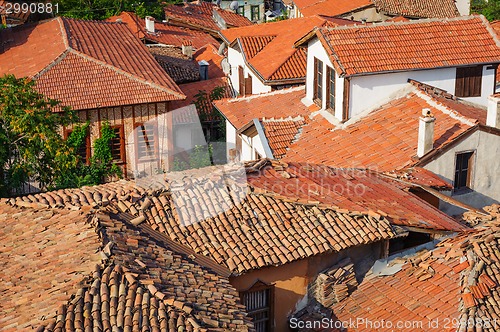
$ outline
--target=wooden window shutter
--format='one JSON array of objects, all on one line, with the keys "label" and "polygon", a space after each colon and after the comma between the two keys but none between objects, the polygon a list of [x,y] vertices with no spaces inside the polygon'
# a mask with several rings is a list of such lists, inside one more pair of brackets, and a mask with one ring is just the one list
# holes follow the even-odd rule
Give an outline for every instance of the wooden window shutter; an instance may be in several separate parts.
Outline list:
[{"label": "wooden window shutter", "polygon": [[480,66],[456,68],[456,72],[455,91],[455,96],[460,97],[476,97],[481,96],[482,76],[483,65],[478,65]]},{"label": "wooden window shutter", "polygon": [[246,78],[245,79],[245,95],[251,95],[252,93],[252,78],[250,75]]},{"label": "wooden window shutter", "polygon": [[346,78],[344,80],[344,90],[342,114],[342,122],[348,121],[349,117],[349,110],[350,90],[350,79]]},{"label": "wooden window shutter", "polygon": [[318,93],[317,94],[318,84],[317,86],[318,78],[318,74],[317,70],[318,64],[318,59],[316,58],[314,58],[314,71],[313,88],[313,99],[314,99],[318,98],[316,97]]},{"label": "wooden window shutter", "polygon": [[239,66],[238,69],[239,90],[240,97],[241,96],[245,95],[245,91],[244,76],[244,71],[242,66]]}]

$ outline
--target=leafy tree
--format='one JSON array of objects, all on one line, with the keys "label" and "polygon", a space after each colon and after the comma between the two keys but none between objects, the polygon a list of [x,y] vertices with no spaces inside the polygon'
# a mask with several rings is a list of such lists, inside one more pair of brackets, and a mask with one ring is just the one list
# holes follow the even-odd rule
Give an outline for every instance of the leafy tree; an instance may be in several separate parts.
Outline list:
[{"label": "leafy tree", "polygon": [[471,3],[471,12],[481,14],[485,16],[489,21],[497,20],[500,19],[500,0],[473,0]]},{"label": "leafy tree", "polygon": [[218,110],[213,106],[212,102],[221,99],[225,96],[226,87],[222,86],[215,87],[209,94],[204,90],[200,90],[195,96],[194,104],[195,104],[202,127],[206,133],[205,138],[207,142],[220,141],[225,141],[225,120]]},{"label": "leafy tree", "polygon": [[[58,179],[57,186],[63,188],[77,187],[100,184],[105,182],[107,178],[114,176],[121,177],[121,170],[113,161],[110,143],[115,136],[115,134],[107,122],[102,125],[100,137],[94,141],[94,148],[93,155],[90,159],[89,163],[85,164],[79,157],[78,164],[72,169]],[[84,144],[88,132],[89,122],[85,123],[86,124],[74,126],[73,130],[67,140],[67,144],[76,152]]]},{"label": "leafy tree", "polygon": [[[42,189],[51,189],[55,187],[57,179],[75,167],[78,161],[72,149],[68,146],[59,133],[60,127],[70,124],[75,118],[74,113],[66,107],[62,107],[59,102],[46,97],[34,90],[34,82],[26,78],[17,79],[11,74],[0,78],[0,196],[7,196],[20,193],[23,186],[31,181],[36,181]],[[53,112],[57,108],[62,112]]]},{"label": "leafy tree", "polygon": [[148,15],[152,16],[158,19],[164,19],[163,5],[163,1],[159,0],[131,1],[133,0],[57,0],[52,3],[57,3],[59,7],[58,15],[75,18],[98,20],[106,19],[123,11],[131,11],[137,13],[140,17],[144,17]]}]

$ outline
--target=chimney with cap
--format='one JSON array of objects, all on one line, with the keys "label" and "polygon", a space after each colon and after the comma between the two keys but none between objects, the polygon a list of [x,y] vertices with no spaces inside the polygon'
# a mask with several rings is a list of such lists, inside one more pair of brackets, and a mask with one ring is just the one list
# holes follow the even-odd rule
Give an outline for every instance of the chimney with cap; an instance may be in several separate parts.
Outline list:
[{"label": "chimney with cap", "polygon": [[486,121],[486,125],[492,127],[499,129],[500,129],[500,94],[496,94],[489,96],[488,101],[487,116]]},{"label": "chimney with cap", "polygon": [[419,158],[423,156],[433,149],[434,135],[434,127],[435,119],[432,114],[429,108],[423,108],[422,111],[422,115],[419,119],[418,142],[417,151],[417,155]]},{"label": "chimney with cap", "polygon": [[209,64],[207,61],[203,60],[202,60],[198,62],[199,67],[200,79],[201,80],[208,80],[208,70]]},{"label": "chimney with cap", "polygon": [[145,18],[146,30],[148,33],[154,34],[155,32],[155,25],[154,18],[150,16],[146,16]]}]

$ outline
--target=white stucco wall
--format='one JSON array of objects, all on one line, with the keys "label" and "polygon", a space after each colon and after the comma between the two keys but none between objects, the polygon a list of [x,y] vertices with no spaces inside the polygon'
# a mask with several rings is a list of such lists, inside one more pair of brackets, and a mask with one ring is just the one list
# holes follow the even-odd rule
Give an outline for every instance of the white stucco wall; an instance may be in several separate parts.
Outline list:
[{"label": "white stucco wall", "polygon": [[[351,117],[355,116],[387,99],[391,95],[405,86],[409,78],[443,89],[452,94],[455,94],[455,88],[456,68],[443,68],[437,69],[392,73],[361,76],[351,78],[351,88],[350,107]],[[466,100],[481,105],[487,106],[487,97],[493,93],[495,80],[495,70],[483,66],[482,89],[482,97],[462,98]]]},{"label": "white stucco wall", "polygon": [[228,121],[226,119],[226,144],[227,158],[229,161],[230,154],[229,156],[229,151],[236,148],[236,130],[234,126]]},{"label": "white stucco wall", "polygon": [[244,135],[242,135],[242,144],[241,161],[248,161],[256,159],[255,156],[255,152],[259,153],[261,155],[260,156],[264,157],[265,155],[264,149],[261,141],[259,135],[253,136],[255,137],[251,137]]},{"label": "white stucco wall", "polygon": [[[379,74],[352,77],[350,83],[349,112],[349,119],[383,102],[388,101],[390,96],[402,89],[406,85],[409,78],[443,89],[452,94],[455,93],[456,68],[442,68],[436,69]],[[324,66],[323,75],[323,100],[322,109],[325,109],[326,103],[326,66],[333,67],[328,55],[318,39],[314,37],[308,44],[306,88],[306,97],[309,101],[313,101],[314,83],[314,58],[321,60]],[[481,97],[462,98],[466,100],[481,105],[487,106],[488,100],[488,96],[492,94],[494,90],[495,80],[495,70],[491,69],[487,69],[488,65],[483,67],[482,88],[482,93]],[[345,78],[340,78],[336,73],[335,115],[338,120],[342,120],[343,96]]]},{"label": "white stucco wall", "polygon": [[455,0],[455,3],[458,10],[460,14],[461,15],[463,16],[471,14],[470,13],[470,0]]},{"label": "white stucco wall", "polygon": [[236,48],[228,47],[228,62],[231,68],[230,78],[233,89],[239,94],[239,82],[238,67],[241,66],[243,67],[244,75],[245,77],[252,76],[252,94],[258,94],[267,92],[271,92],[271,86],[264,85],[260,79],[247,67],[244,61],[243,55]]},{"label": "white stucco wall", "polygon": [[[306,98],[312,102],[314,90],[314,57],[323,62],[323,80],[322,85],[324,89],[323,92],[323,98],[321,108],[323,111],[326,107],[327,100],[326,95],[326,83],[327,79],[326,74],[326,68],[329,67],[334,68],[325,50],[318,39],[314,38],[308,45],[307,67],[306,80]],[[342,111],[344,80],[339,78],[338,74],[336,72],[335,87],[335,115],[340,121],[342,118]]]},{"label": "white stucco wall", "polygon": [[[423,167],[437,174],[452,184],[454,180],[456,154],[462,152],[475,151],[473,158],[473,165],[471,183],[472,192],[464,194],[453,195],[453,198],[470,205],[479,208],[500,201],[500,164],[498,161],[500,154],[500,136],[478,130],[451,148],[447,151],[428,163]],[[442,207],[444,211],[451,214],[455,214],[459,211],[450,206],[446,205]]]}]

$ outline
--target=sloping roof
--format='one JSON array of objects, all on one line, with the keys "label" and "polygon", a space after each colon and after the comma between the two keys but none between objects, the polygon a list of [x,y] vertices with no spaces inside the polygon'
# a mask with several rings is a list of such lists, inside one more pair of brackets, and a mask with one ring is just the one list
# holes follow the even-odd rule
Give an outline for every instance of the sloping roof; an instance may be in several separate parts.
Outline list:
[{"label": "sloping roof", "polygon": [[[436,119],[434,130],[434,151],[443,149],[453,142],[466,132],[479,124],[480,120],[467,117],[473,114],[482,119],[487,110],[468,104],[462,107],[455,107],[461,101],[448,99],[442,96],[431,94],[413,86],[409,86],[406,95],[382,106],[359,119],[345,125],[337,127],[321,116],[317,116],[307,125],[303,127],[302,133],[298,140],[292,144],[284,160],[289,161],[298,161],[307,160],[313,163],[320,163],[340,167],[353,167],[370,168],[382,171],[389,171],[409,167],[418,162],[416,155],[418,142],[418,135],[419,119],[423,108],[428,108]],[[464,114],[460,113],[465,109],[470,110]]]},{"label": "sloping roof", "polygon": [[282,119],[290,117],[294,118],[298,116],[307,116],[311,111],[299,101],[305,96],[304,86],[296,88],[284,89],[269,93],[215,101],[214,104],[217,108],[236,129],[240,129],[253,119],[268,118],[266,119],[277,118]]},{"label": "sloping roof", "polygon": [[[230,45],[234,43],[239,42],[246,63],[267,83],[271,83],[274,81],[289,80],[304,81],[306,73],[306,54],[304,50],[292,47],[296,41],[314,28],[325,25],[327,20],[318,16],[311,16],[255,25],[247,27],[229,29],[221,31],[220,34],[225,41]],[[333,24],[352,24],[352,21],[336,20],[335,23],[329,23],[330,27]]]},{"label": "sloping roof", "polygon": [[[186,106],[192,104],[196,101],[196,95],[202,91],[205,92],[209,96],[212,91],[216,88],[221,87],[223,88],[223,97],[227,98],[231,96],[231,87],[227,78],[223,77],[178,85],[186,96],[185,100],[172,102],[171,106],[171,110],[175,110]],[[195,112],[188,111],[184,112],[178,111],[173,113],[174,123],[178,124],[183,123],[196,123],[199,119],[207,121],[212,121],[213,109],[212,101],[206,100],[199,110],[197,107],[198,116],[203,115],[199,118],[193,118]]]},{"label": "sloping roof", "polygon": [[145,20],[138,17],[135,13],[129,12],[123,12],[119,15],[110,17],[105,21],[112,22],[119,20],[126,24],[137,37],[169,46],[181,47],[184,41],[190,41],[195,49],[199,49],[207,44],[211,44],[217,46],[220,44],[214,37],[209,34],[199,31],[187,28],[175,26],[164,22],[155,21],[155,33],[147,33],[145,27]]},{"label": "sloping roof", "polygon": [[248,181],[251,186],[261,189],[275,197],[284,197],[297,201],[314,202],[328,206],[334,206],[347,211],[368,211],[370,215],[379,214],[385,216],[393,224],[401,226],[409,226],[423,229],[449,231],[457,231],[465,228],[462,224],[458,223],[452,218],[412,194],[405,191],[401,184],[394,181],[377,173],[357,168],[335,168],[322,165],[309,164],[305,162],[275,162],[275,166],[262,169],[258,174],[248,174]]},{"label": "sloping roof", "polygon": [[264,133],[271,149],[275,159],[281,159],[286,153],[290,145],[297,137],[301,128],[306,124],[304,118],[300,117],[295,119],[291,118],[275,120],[276,119],[262,119],[261,121]]},{"label": "sloping roof", "polygon": [[[189,248],[195,253],[224,267],[235,275],[266,266],[276,266],[323,253],[336,252],[354,246],[392,238],[396,234],[389,223],[438,231],[457,231],[466,227],[405,190],[400,184],[376,173],[358,170],[344,170],[312,165],[278,163],[263,159],[247,165],[248,187],[242,186],[240,167],[214,167],[169,174],[167,183],[161,176],[156,180],[164,186],[157,190],[144,189],[140,184],[123,180],[112,184],[80,189],[63,190],[9,199],[8,204],[24,207],[59,207],[65,209],[88,209],[117,202],[119,213],[127,213],[162,234],[169,240]],[[338,188],[351,188],[343,191],[339,193]],[[232,196],[227,195],[229,187]],[[194,262],[204,262],[198,258]]]},{"label": "sloping roof", "polygon": [[368,7],[373,5],[371,0],[302,0],[293,0],[293,1],[303,16],[322,15],[329,16],[331,17],[349,13],[358,10],[362,8]]},{"label": "sloping roof", "polygon": [[392,16],[401,16],[419,18],[444,18],[461,16],[457,8],[454,0],[435,0],[431,1],[423,0],[372,0],[378,10]]},{"label": "sloping roof", "polygon": [[[13,207],[2,200],[0,204],[0,235],[3,247],[0,263],[2,267],[0,273],[2,301],[0,308],[2,319],[2,331],[14,331],[41,328],[37,331],[57,331],[61,328],[72,326],[75,330],[82,329],[125,330],[159,328],[163,330],[198,330],[205,331],[240,330],[245,331],[252,327],[246,316],[238,294],[225,276],[219,275],[212,270],[197,263],[194,252],[179,250],[180,246],[145,225],[134,226],[130,223],[131,215],[118,212],[115,201],[106,207],[89,213],[89,209],[72,210],[41,207],[29,208]],[[72,193],[83,192],[75,189]]]},{"label": "sloping roof", "polygon": [[[491,28],[487,20],[482,16],[465,16],[451,19],[433,19],[403,22],[391,22],[330,28],[321,28],[316,31],[316,35],[322,43],[330,57],[338,73],[348,76],[382,72],[403,71],[441,67],[447,67],[500,62],[500,43]],[[304,42],[302,38],[299,44]]]},{"label": "sloping roof", "polygon": [[[500,37],[500,21],[498,20],[491,22],[490,24],[497,36],[497,39],[499,35]],[[496,76],[496,82],[500,81],[500,69],[498,68],[497,67]]]},{"label": "sloping roof", "polygon": [[[358,288],[345,300],[333,306],[334,314],[338,320],[345,321],[351,318],[370,321],[415,322],[410,331],[429,331],[429,322],[439,320],[439,326],[435,329],[458,331],[498,331],[498,311],[500,294],[498,287],[500,283],[498,272],[500,268],[500,260],[497,254],[500,248],[499,238],[500,234],[499,220],[495,220],[488,225],[459,235],[439,243],[435,249],[422,251],[404,258],[396,258],[388,263],[402,264],[402,270],[392,275],[379,277],[368,274]],[[351,331],[367,331],[367,326],[359,326]],[[447,320],[454,323],[445,327],[443,322]],[[472,324],[467,322],[482,322],[482,324]]]},{"label": "sloping roof", "polygon": [[222,61],[224,58],[224,56],[218,54],[218,48],[211,44],[208,44],[197,50],[193,55],[194,60],[198,62],[198,63],[203,60],[209,64],[208,71],[208,76],[211,80],[212,78],[225,77],[225,75],[222,69]]},{"label": "sloping roof", "polygon": [[213,12],[216,11],[225,21],[228,27],[239,27],[252,25],[253,23],[245,17],[228,10],[221,9],[215,4],[203,1],[192,1],[183,6],[179,5],[169,4],[165,7],[165,15],[171,24],[176,25],[184,26],[208,32],[216,36],[221,29],[217,24],[213,18]]},{"label": "sloping roof", "polygon": [[124,24],[103,22],[77,20],[59,17],[50,20],[3,30],[0,32],[6,41],[5,52],[0,54],[0,74],[13,74],[18,77],[29,76],[37,81],[37,90],[53,99],[59,99],[62,103],[75,109],[85,109],[181,99],[184,97],[172,79],[165,73],[140,41]]},{"label": "sloping roof", "polygon": [[181,48],[177,47],[153,46],[148,46],[148,49],[160,65],[171,78],[178,84],[196,81],[200,80],[199,65],[188,56],[183,54]]}]

